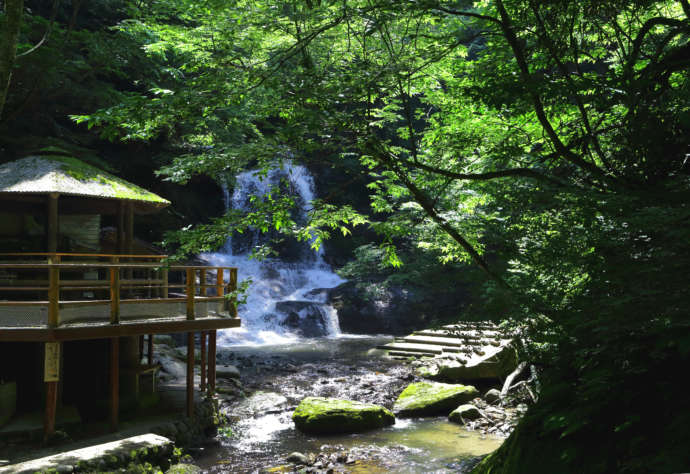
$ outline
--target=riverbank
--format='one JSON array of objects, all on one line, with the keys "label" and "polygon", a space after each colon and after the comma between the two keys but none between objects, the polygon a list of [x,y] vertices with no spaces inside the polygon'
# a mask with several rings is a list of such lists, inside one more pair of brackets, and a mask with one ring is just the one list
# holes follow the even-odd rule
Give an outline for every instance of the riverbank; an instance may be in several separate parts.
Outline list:
[{"label": "riverbank", "polygon": [[[424,380],[415,373],[415,366],[406,361],[393,360],[383,356],[384,352],[373,348],[392,340],[388,337],[321,338],[280,346],[242,347],[220,348],[218,355],[219,364],[218,395],[220,411],[228,417],[228,426],[220,430],[217,444],[208,444],[194,461],[206,472],[257,472],[270,470],[316,472],[464,472],[471,468],[481,456],[495,450],[512,430],[520,416],[522,407],[493,405],[480,397],[471,401],[483,415],[477,420],[467,420],[465,427],[450,421],[444,416],[398,419],[393,426],[360,434],[344,435],[310,436],[296,430],[291,418],[293,411],[302,399],[308,396],[339,398],[380,405],[390,409],[398,396],[408,384]],[[477,387],[482,397],[493,385],[485,385]]]}]

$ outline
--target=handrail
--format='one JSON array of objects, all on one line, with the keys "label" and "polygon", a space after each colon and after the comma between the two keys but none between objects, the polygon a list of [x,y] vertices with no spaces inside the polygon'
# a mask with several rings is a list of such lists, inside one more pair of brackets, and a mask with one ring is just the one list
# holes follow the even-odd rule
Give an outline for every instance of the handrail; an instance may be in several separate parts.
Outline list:
[{"label": "handrail", "polygon": [[[167,265],[158,261],[134,263],[118,261],[126,256],[118,255],[112,256],[109,261],[74,263],[65,263],[60,253],[46,253],[49,257],[49,262],[32,263],[23,261],[15,263],[0,263],[0,269],[5,271],[0,276],[0,297],[9,294],[8,298],[18,299],[0,301],[0,327],[3,319],[2,307],[33,305],[48,306],[46,325],[53,328],[60,326],[60,310],[78,305],[94,304],[98,305],[107,304],[110,308],[110,324],[120,324],[121,303],[134,304],[186,301],[186,319],[195,320],[196,303],[201,301],[220,302],[218,312],[228,313],[232,317],[237,317],[235,300],[231,301],[226,296],[237,289],[237,267],[194,265]],[[85,278],[78,270],[94,273],[94,269],[101,270],[94,279]],[[170,282],[169,273],[181,275]],[[215,273],[215,278],[207,279],[207,272]],[[61,298],[62,294],[75,295],[69,299]],[[209,295],[209,288],[215,288],[215,295]],[[29,275],[19,275],[27,271]],[[175,293],[169,293],[173,288]],[[79,254],[66,254],[72,256]]]}]

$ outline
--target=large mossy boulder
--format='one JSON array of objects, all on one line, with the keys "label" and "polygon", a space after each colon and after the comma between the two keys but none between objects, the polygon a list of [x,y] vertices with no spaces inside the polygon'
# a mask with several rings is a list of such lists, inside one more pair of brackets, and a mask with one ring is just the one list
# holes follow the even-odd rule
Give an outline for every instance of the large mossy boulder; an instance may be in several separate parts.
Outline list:
[{"label": "large mossy boulder", "polygon": [[408,385],[398,397],[393,408],[396,415],[404,417],[441,415],[447,415],[461,404],[465,403],[479,396],[478,390],[472,386],[456,384],[449,384],[425,381]]},{"label": "large mossy boulder", "polygon": [[304,398],[293,414],[292,418],[297,428],[305,433],[318,434],[358,433],[394,424],[395,420],[393,413],[381,406],[342,399],[315,397]]}]

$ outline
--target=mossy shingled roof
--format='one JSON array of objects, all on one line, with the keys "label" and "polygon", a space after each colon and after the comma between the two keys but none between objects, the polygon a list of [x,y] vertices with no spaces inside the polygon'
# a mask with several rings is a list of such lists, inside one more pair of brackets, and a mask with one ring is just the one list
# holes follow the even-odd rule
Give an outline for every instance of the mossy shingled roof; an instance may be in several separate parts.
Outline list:
[{"label": "mossy shingled roof", "polygon": [[57,193],[67,195],[90,197],[108,199],[131,200],[146,203],[154,207],[162,207],[171,203],[167,200],[143,188],[72,157],[54,155],[31,156],[0,165],[0,193],[38,194]]}]

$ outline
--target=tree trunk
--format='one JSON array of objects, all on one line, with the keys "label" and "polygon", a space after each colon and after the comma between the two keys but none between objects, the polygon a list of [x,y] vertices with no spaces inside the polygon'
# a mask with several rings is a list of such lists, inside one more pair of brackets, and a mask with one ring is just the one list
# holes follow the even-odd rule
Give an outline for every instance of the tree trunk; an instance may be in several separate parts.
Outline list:
[{"label": "tree trunk", "polygon": [[0,119],[5,105],[11,79],[12,71],[16,56],[16,50],[19,34],[23,10],[23,0],[4,0],[5,7],[3,14],[4,17],[0,23]]}]

